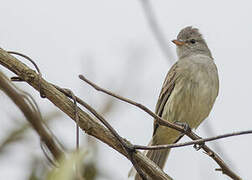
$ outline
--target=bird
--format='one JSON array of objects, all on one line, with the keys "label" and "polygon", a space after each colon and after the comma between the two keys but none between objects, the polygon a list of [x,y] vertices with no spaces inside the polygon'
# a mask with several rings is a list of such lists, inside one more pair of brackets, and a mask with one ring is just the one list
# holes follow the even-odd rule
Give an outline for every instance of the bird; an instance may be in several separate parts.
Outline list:
[{"label": "bird", "polygon": [[[163,83],[161,91],[156,105],[155,112],[161,118],[172,123],[179,123],[188,125],[190,128],[195,129],[207,118],[219,93],[219,84],[218,71],[210,50],[207,45],[207,43],[198,29],[191,26],[187,26],[180,31],[176,39],[172,41],[176,46],[176,50],[178,59],[169,70]],[[178,131],[171,128],[159,125],[156,120],[154,120],[153,131],[153,135],[149,145],[160,145],[176,143],[181,137],[181,133]],[[160,150],[151,150],[145,151],[145,155],[162,169],[164,166],[170,151],[170,149],[164,149]],[[131,170],[129,175],[135,175],[135,180],[141,180],[141,177],[136,173],[132,172],[136,170]]]}]

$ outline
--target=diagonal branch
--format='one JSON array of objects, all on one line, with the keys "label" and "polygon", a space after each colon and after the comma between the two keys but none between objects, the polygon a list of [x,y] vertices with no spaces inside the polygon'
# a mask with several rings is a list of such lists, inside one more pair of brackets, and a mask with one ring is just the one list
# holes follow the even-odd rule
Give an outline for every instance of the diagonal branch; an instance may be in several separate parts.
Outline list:
[{"label": "diagonal branch", "polygon": [[133,159],[133,154],[135,151],[134,147],[130,144],[126,142],[126,140],[121,137],[117,132],[105,119],[105,118],[95,111],[95,109],[90,106],[90,105],[83,101],[79,98],[73,95],[73,93],[69,93],[69,90],[66,90],[54,85],[54,87],[63,93],[70,98],[74,98],[76,102],[77,102],[83,106],[93,114],[96,118],[100,120],[105,127],[108,128],[108,129],[118,141],[122,147],[125,152],[127,152],[129,159],[132,163],[135,168],[142,178],[143,180],[147,180],[147,178],[146,176],[141,170],[138,166],[134,158]]},{"label": "diagonal branch", "polygon": [[[6,52],[2,49],[0,49],[0,64],[8,69],[14,73],[38,91],[40,91],[40,87],[43,89],[43,92],[46,98],[52,102],[56,106],[72,119],[75,120],[75,106],[73,102],[64,94],[58,90],[51,84],[42,78],[40,80],[40,85],[39,87],[39,75],[34,71],[21,62],[16,58]],[[108,145],[126,157],[129,158],[128,154],[125,151],[121,145],[111,132],[109,131],[103,126],[95,119],[91,117],[86,113],[79,108],[78,110],[79,118],[79,124],[80,128],[88,134],[95,137]],[[153,179],[167,180],[171,178],[163,172],[158,166],[141,153],[137,152],[133,154],[133,158],[135,159],[137,164],[142,168],[144,172],[148,172],[148,176],[149,176]]]},{"label": "diagonal branch", "polygon": [[47,130],[43,124],[42,121],[40,114],[31,106],[31,102],[27,101],[26,96],[22,94],[20,94],[17,90],[5,76],[1,71],[0,74],[0,89],[2,89],[9,97],[19,108],[23,113],[26,118],[27,119],[38,134],[39,135],[41,140],[46,146],[50,151],[55,159],[59,161],[60,157],[64,155],[63,151],[55,141],[53,137]]},{"label": "diagonal branch", "polygon": [[90,81],[82,75],[79,75],[79,78],[87,83],[98,91],[100,91],[111,96],[135,106],[141,109],[147,113],[151,116],[159,121],[160,125],[163,125],[174,129],[179,131],[183,133],[185,133],[185,131],[183,127],[173,123],[171,123],[161,118],[154,113],[146,107],[143,105],[127,98],[125,98],[110,91],[106,90],[102,88]]},{"label": "diagonal branch", "polygon": [[[146,107],[139,103],[135,102],[131,100],[115,94],[115,93],[109,91],[100,87],[87,79],[82,75],[79,75],[80,80],[81,79],[90,85],[97,90],[121,100],[128,103],[133,105],[141,109],[150,115],[155,119],[156,119],[159,124],[165,126],[172,128],[186,134],[189,137],[193,140],[194,140],[203,139],[191,131],[185,131],[184,128],[177,125],[164,120],[158,116]],[[222,172],[233,179],[238,180],[242,179],[241,178],[233,172],[221,158],[212,150],[207,146],[204,143],[201,148],[206,152],[206,154],[216,161],[216,162],[220,167],[221,168],[217,170],[223,171]]]},{"label": "diagonal branch", "polygon": [[157,41],[161,51],[164,55],[165,57],[171,64],[174,63],[174,57],[172,52],[171,51],[165,38],[166,37],[163,32],[158,23],[156,16],[150,3],[150,0],[139,0],[143,9],[146,19],[153,34]]}]

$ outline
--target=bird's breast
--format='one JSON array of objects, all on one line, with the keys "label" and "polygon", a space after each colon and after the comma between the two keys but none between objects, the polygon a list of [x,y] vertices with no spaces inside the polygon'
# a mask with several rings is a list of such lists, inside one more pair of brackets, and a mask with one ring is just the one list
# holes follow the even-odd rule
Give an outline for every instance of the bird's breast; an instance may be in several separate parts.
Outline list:
[{"label": "bird's breast", "polygon": [[182,73],[177,80],[173,91],[166,104],[164,108],[163,115],[164,118],[172,122],[178,121],[180,122],[184,122],[188,123],[191,128],[197,128],[200,123],[208,116],[211,110],[218,93],[218,77],[217,72],[214,68],[210,67],[200,64],[195,64],[193,67],[189,68]]}]

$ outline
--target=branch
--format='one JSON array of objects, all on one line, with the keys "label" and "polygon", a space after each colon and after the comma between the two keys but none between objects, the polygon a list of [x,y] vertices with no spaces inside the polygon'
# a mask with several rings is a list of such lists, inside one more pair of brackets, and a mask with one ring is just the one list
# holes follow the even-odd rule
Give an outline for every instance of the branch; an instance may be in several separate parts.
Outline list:
[{"label": "branch", "polygon": [[[110,132],[111,132],[121,145],[126,152],[128,153],[129,159],[130,160],[140,176],[141,176],[142,180],[147,180],[147,177],[138,166],[134,158],[133,157],[133,153],[135,153],[135,150],[132,145],[128,144],[127,143],[105,119],[99,114],[90,106],[87,104],[83,102],[82,105],[88,110],[97,118],[101,121],[104,126],[108,128]],[[78,108],[77,104],[76,97],[73,92],[69,89],[63,89],[55,85],[54,86],[54,87],[72,99],[73,99],[75,107],[75,111],[76,131],[76,146],[77,152],[79,149],[79,123]],[[42,76],[42,75],[38,67],[35,62],[29,57],[21,53],[12,51],[7,51],[7,53],[12,54],[18,55],[25,58],[26,59],[32,63],[35,67],[39,75],[39,79],[38,83],[39,83],[40,94],[42,98],[46,97],[42,92],[41,84],[40,83]],[[24,80],[19,77],[10,78],[15,81],[22,81]],[[78,175],[79,174],[77,169],[76,171]]]},{"label": "branch", "polygon": [[[128,103],[133,105],[141,109],[150,115],[155,119],[156,119],[159,124],[164,126],[172,128],[186,134],[189,137],[193,140],[196,140],[203,139],[191,131],[185,131],[183,127],[180,127],[180,126],[169,122],[165,120],[158,116],[146,107],[139,103],[135,102],[131,100],[115,94],[115,93],[109,91],[100,87],[87,79],[82,75],[79,75],[80,80],[81,79],[90,85],[97,90],[121,100]],[[207,156],[208,155],[213,159],[216,161],[216,162],[220,167],[221,168],[217,170],[223,171],[222,172],[231,178],[235,180],[241,180],[241,178],[233,172],[217,154],[207,146],[205,144],[200,147],[206,152]]]},{"label": "branch", "polygon": [[[147,178],[145,174],[139,168],[134,158],[133,159],[133,154],[135,151],[135,150],[131,144],[127,143],[105,119],[105,118],[98,113],[89,105],[83,101],[79,98],[73,95],[73,93],[68,90],[63,89],[55,85],[54,85],[56,88],[67,96],[73,99],[75,99],[75,102],[77,102],[83,106],[92,113],[95,117],[101,121],[104,126],[108,128],[108,129],[118,141],[122,147],[125,152],[127,152],[129,159],[132,163],[135,168],[142,178],[144,180],[148,179]],[[77,120],[76,123],[78,123]]]},{"label": "branch", "polygon": [[135,106],[141,109],[159,121],[160,125],[163,125],[174,129],[179,131],[183,133],[185,133],[185,131],[183,127],[176,124],[171,123],[161,118],[154,113],[146,107],[143,105],[139,103],[133,101],[127,98],[125,98],[121,96],[107,90],[102,88],[90,81],[82,75],[79,75],[79,78],[87,83],[98,91],[100,91],[111,96]]},{"label": "branch", "polygon": [[[50,101],[72,119],[75,120],[75,106],[73,102],[64,94],[58,90],[51,84],[42,78],[41,77],[39,86],[39,75],[34,71],[21,62],[16,58],[12,56],[2,49],[0,49],[0,64],[2,65],[14,73],[38,91],[42,88],[44,96]],[[95,119],[91,117],[86,113],[79,108],[78,107],[79,123],[80,128],[88,134],[95,137],[108,145],[126,157],[129,158],[128,154],[123,148],[116,138],[114,137],[112,133],[105,128]],[[133,158],[135,159],[137,164],[142,168],[144,172],[148,172],[148,177],[149,175],[152,179],[156,179],[165,180],[170,179],[170,177],[163,172],[158,166],[141,153],[137,152],[133,154]],[[77,100],[80,99],[76,97]]]},{"label": "branch", "polygon": [[252,130],[248,130],[246,131],[242,131],[231,133],[221,135],[208,138],[200,139],[187,142],[183,143],[179,143],[163,145],[148,146],[134,145],[134,147],[135,149],[150,150],[170,149],[172,148],[188,146],[191,145],[202,144],[206,142],[212,141],[229,137],[243,135],[247,134],[251,134],[252,132]]},{"label": "branch", "polygon": [[[13,51],[8,51],[9,54],[14,54],[22,57],[26,59],[34,65],[39,75],[39,81],[38,79],[39,83],[41,78],[42,78],[42,75],[40,71],[40,70],[34,61],[29,57],[21,53]],[[41,88],[40,86],[40,82],[39,84],[40,94],[41,98],[45,98]],[[14,77],[14,81],[15,79],[17,77]]]},{"label": "branch", "polygon": [[61,149],[58,145],[54,140],[53,136],[48,132],[42,122],[41,116],[40,115],[31,104],[32,103],[27,100],[27,98],[24,94],[20,94],[17,90],[5,76],[1,71],[0,74],[0,89],[2,89],[9,97],[19,108],[23,113],[26,118],[27,119],[38,134],[39,135],[41,140],[46,146],[50,151],[55,159],[59,160],[62,155],[64,155],[63,151]]},{"label": "branch", "polygon": [[153,34],[157,41],[162,53],[163,53],[165,57],[171,64],[174,63],[174,58],[172,53],[165,38],[166,37],[162,31],[159,24],[158,23],[156,16],[153,10],[149,0],[139,0],[141,4],[145,15],[148,22],[150,28]]}]

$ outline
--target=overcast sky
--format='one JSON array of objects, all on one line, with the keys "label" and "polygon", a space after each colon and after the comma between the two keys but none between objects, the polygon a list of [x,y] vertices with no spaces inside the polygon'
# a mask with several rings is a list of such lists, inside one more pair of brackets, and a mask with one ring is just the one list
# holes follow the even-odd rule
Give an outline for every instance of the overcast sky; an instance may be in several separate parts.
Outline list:
[{"label": "overcast sky", "polygon": [[[78,74],[82,73],[99,84],[114,91],[144,104],[153,110],[164,78],[171,65],[163,55],[148,25],[139,0],[79,0],[68,1],[56,0],[52,1],[46,0],[41,1],[27,0],[10,0],[1,2],[0,11],[0,47],[7,50],[14,50],[27,54],[35,60],[43,73],[44,78],[63,87],[71,88],[74,92],[99,109],[107,96],[103,95],[90,88],[78,79]],[[220,92],[209,119],[196,130],[197,134],[204,137],[208,135],[207,130],[209,126],[213,129],[213,135],[251,129],[252,125],[251,116],[252,65],[251,54],[252,35],[251,10],[252,5],[250,0],[230,1],[225,0],[221,1],[216,0],[208,1],[192,0],[170,1],[157,0],[151,1],[159,23],[165,35],[165,39],[176,58],[175,48],[171,41],[183,27],[190,25],[198,27],[204,36],[211,50],[219,71],[220,81]],[[176,179],[216,179],[220,180],[228,178],[213,169],[218,168],[216,163],[200,151],[196,152],[191,146],[173,150],[166,164],[165,171]],[[145,145],[150,140],[152,133],[152,119],[142,111],[122,103],[116,103],[115,110],[106,116],[121,135],[133,143]],[[251,141],[251,134],[218,141],[218,145],[223,153],[223,157],[243,179],[252,179],[250,168],[252,146]],[[26,161],[26,157],[35,152],[41,153],[39,143],[31,145],[35,149],[27,149],[19,145],[8,154],[0,159],[0,179],[27,179],[27,174],[23,165]],[[130,162],[121,155],[106,145],[100,143],[99,155],[101,168],[121,179],[127,179],[127,173],[131,166]],[[64,140],[70,147],[74,148],[74,124],[68,117],[64,116],[58,120],[64,122],[59,128],[56,121],[52,128],[60,139]],[[5,117],[2,124],[6,127],[13,126],[8,118],[18,118],[21,114],[16,114],[17,108],[0,92],[0,98],[7,106],[0,105],[0,113]],[[38,93],[25,85],[21,85],[35,96],[44,114],[57,109],[46,100],[40,99]],[[0,127],[1,131],[0,136],[4,136],[5,130]],[[0,67],[0,69],[10,75],[5,68]],[[212,147],[219,149],[212,143],[208,143]],[[182,141],[189,140],[185,137]]]}]

